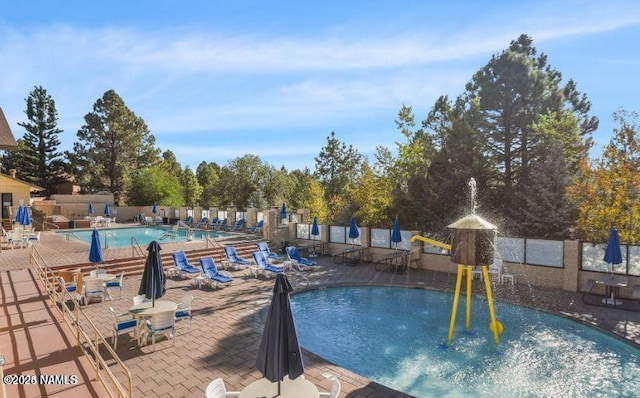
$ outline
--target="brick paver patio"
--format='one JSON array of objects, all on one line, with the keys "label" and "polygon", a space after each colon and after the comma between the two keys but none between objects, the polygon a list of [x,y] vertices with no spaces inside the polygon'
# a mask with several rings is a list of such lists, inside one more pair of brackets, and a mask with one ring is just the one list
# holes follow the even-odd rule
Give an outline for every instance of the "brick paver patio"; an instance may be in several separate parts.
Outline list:
[{"label": "brick paver patio", "polygon": [[[249,278],[247,271],[230,271],[235,283],[223,289],[197,288],[188,280],[167,279],[167,293],[164,299],[178,302],[186,293],[194,296],[192,331],[188,331],[188,322],[179,323],[175,347],[168,340],[157,341],[155,353],[150,344],[139,349],[133,339],[126,335],[120,336],[117,352],[133,373],[134,397],[202,397],[208,382],[220,376],[226,381],[227,389],[237,391],[261,377],[254,365],[262,331],[261,311],[269,304],[273,280]],[[586,305],[581,301],[579,293],[542,289],[529,285],[524,274],[517,285],[497,285],[494,292],[496,299],[545,310],[581,320],[640,345],[640,313]],[[335,265],[330,257],[319,257],[319,263],[323,265],[322,270],[308,274],[308,284],[295,274],[289,277],[297,291],[321,286],[340,285],[390,285],[431,288],[452,291],[456,275],[425,270],[412,270],[406,275],[376,272],[372,264],[365,263],[354,266]],[[326,371],[338,376],[342,384],[342,397],[403,397],[407,395],[389,389],[330,363],[315,355],[304,351],[305,376],[326,392],[331,384],[320,375]],[[7,352],[20,350],[33,357],[18,364],[8,361],[4,368],[5,374],[41,371],[43,358],[37,353],[42,349],[36,337],[22,342],[12,338],[20,328],[31,325],[7,324],[8,312],[4,309],[0,339],[0,349],[7,358]],[[125,277],[123,296],[112,301],[92,303],[84,308],[110,342],[111,336],[111,319],[108,309],[111,305],[117,312],[125,312],[132,304],[131,298],[137,293],[141,277]],[[26,256],[27,249],[4,250],[0,257],[0,270],[13,270],[2,272],[3,300],[8,305],[12,297],[5,292],[18,282],[15,278],[34,280],[30,272],[23,270],[27,265]],[[59,242],[58,237],[48,238],[43,236],[43,246],[40,250],[47,259],[56,258],[52,262],[86,261],[87,249],[71,242]],[[92,378],[90,367],[76,370],[83,383]],[[47,396],[39,387],[17,396]],[[97,389],[79,392],[77,396],[104,396]],[[35,313],[49,313],[50,318],[55,319],[56,311],[42,307],[34,310]],[[58,325],[55,332],[61,336],[67,333],[65,325]],[[479,294],[483,294],[483,286],[476,282],[473,289]],[[47,247],[47,239],[53,239],[56,248]],[[18,302],[18,306],[24,313],[27,302]],[[46,339],[49,344],[60,346],[58,340]],[[47,359],[53,365],[58,357],[51,356]],[[82,365],[82,360],[73,359],[76,364]],[[87,383],[88,389],[96,383]],[[52,257],[46,256],[51,249]]]}]

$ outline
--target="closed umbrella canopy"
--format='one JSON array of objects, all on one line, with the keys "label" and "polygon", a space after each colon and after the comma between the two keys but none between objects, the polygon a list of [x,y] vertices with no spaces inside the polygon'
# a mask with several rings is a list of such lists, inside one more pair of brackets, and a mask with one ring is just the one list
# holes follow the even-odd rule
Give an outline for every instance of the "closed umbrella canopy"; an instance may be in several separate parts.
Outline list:
[{"label": "closed umbrella canopy", "polygon": [[287,217],[287,210],[286,205],[287,204],[283,203],[280,213],[280,216],[281,220],[285,220]]},{"label": "closed umbrella canopy", "polygon": [[147,248],[148,253],[138,293],[140,295],[144,294],[147,299],[151,299],[153,301],[152,305],[155,305],[155,299],[160,298],[166,293],[166,280],[163,268],[162,260],[160,254],[161,248],[157,241],[152,241]]},{"label": "closed umbrella canopy", "polygon": [[26,206],[22,206],[22,214],[20,222],[23,226],[27,226],[31,224],[32,223],[30,215],[29,208]]},{"label": "closed umbrella canopy", "polygon": [[398,248],[398,243],[402,243],[402,238],[400,228],[400,224],[398,219],[397,216],[394,222],[391,234],[391,242],[392,242],[396,244],[396,251]]},{"label": "closed umbrella canopy", "polygon": [[605,263],[611,264],[611,271],[613,276],[614,270],[614,265],[622,263],[622,254],[617,230],[615,227],[611,229],[605,252],[604,259]]},{"label": "closed umbrella canopy", "polygon": [[356,221],[355,217],[352,217],[350,221],[350,227],[348,236],[352,241],[352,242],[360,236],[359,230]]},{"label": "closed umbrella canopy", "polygon": [[94,228],[92,233],[90,250],[89,257],[89,261],[93,263],[99,263],[103,261],[103,256],[100,238],[98,230]]},{"label": "closed umbrella canopy", "polygon": [[94,207],[92,203],[89,203],[88,209],[88,213],[91,215],[95,214],[94,213]]},{"label": "closed umbrella canopy", "polygon": [[293,290],[285,274],[278,274],[274,286],[272,299],[264,328],[256,362],[256,366],[263,376],[272,382],[282,381],[286,374],[291,379],[296,379],[304,373],[304,368],[293,315],[289,295]]},{"label": "closed umbrella canopy", "polygon": [[314,217],[313,223],[311,231],[311,235],[314,236],[319,236],[320,234],[317,215],[316,217]]},{"label": "closed umbrella canopy", "polygon": [[157,206],[155,201],[153,204],[152,210],[152,214],[156,214],[157,212]]},{"label": "closed umbrella canopy", "polygon": [[22,215],[24,210],[23,210],[24,208],[21,204],[16,212],[16,213],[14,221],[17,223],[21,223],[23,215]]},{"label": "closed umbrella canopy", "polygon": [[104,214],[106,217],[110,217],[111,213],[110,215],[110,208],[109,203],[106,203],[105,206],[104,210]]}]

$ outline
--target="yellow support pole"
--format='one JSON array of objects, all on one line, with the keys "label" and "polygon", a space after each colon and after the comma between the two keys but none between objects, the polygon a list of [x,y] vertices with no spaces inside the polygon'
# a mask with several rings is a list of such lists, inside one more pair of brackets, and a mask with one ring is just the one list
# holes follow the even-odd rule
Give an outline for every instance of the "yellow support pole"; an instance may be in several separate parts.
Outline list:
[{"label": "yellow support pole", "polygon": [[496,318],[493,300],[491,286],[489,278],[487,266],[483,264],[482,268],[487,294],[487,298],[489,309],[490,316],[491,320],[490,325],[490,330],[493,332],[495,344],[499,344],[500,340],[499,336],[504,330],[503,326]]},{"label": "yellow support pole", "polygon": [[466,322],[465,326],[467,331],[471,328],[471,318],[472,296],[472,266],[468,264],[466,274],[467,272],[467,290],[466,295],[467,293],[466,302]]},{"label": "yellow support pole", "polygon": [[452,311],[448,336],[448,344],[452,343],[458,306],[463,274],[464,272],[464,265],[460,264],[459,263],[458,268],[457,278]]}]

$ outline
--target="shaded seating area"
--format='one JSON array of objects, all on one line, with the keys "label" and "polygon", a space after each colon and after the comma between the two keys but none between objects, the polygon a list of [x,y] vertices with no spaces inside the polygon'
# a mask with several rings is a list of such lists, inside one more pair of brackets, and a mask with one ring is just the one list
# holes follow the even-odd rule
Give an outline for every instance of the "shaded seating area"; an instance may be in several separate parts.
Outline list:
[{"label": "shaded seating area", "polygon": [[231,277],[220,273],[218,270],[214,260],[212,257],[204,257],[199,260],[204,276],[209,279],[206,280],[212,287],[214,282],[216,288],[218,284],[226,285],[230,283],[234,280]]},{"label": "shaded seating area", "polygon": [[174,268],[172,271],[182,277],[186,274],[190,274],[192,275],[200,273],[200,270],[189,262],[184,251],[177,251],[172,253],[172,257],[174,262]]},{"label": "shaded seating area", "polygon": [[[601,306],[631,311],[640,311],[640,302],[636,299],[640,298],[640,287],[636,286],[629,286],[629,280],[627,276],[613,274],[601,274],[598,278],[592,279],[588,279],[582,289],[582,300],[585,304],[597,306]],[[631,297],[623,297],[621,293],[625,289],[631,289]]]}]

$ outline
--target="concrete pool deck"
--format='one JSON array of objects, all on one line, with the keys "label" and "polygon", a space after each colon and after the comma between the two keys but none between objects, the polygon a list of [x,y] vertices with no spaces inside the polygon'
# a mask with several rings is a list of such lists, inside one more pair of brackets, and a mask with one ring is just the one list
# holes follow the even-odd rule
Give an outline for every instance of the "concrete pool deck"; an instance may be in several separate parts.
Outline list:
[{"label": "concrete pool deck", "polygon": [[[194,295],[192,332],[186,324],[179,324],[175,346],[165,340],[157,341],[155,353],[149,345],[139,348],[127,334],[120,337],[117,352],[133,374],[134,397],[202,397],[208,383],[219,376],[224,379],[228,390],[238,391],[261,376],[254,365],[262,331],[261,309],[269,304],[273,280],[248,278],[246,271],[228,271],[235,281],[231,286],[217,290],[196,288],[189,280],[167,280],[167,294],[163,299],[178,301],[186,294]],[[583,304],[580,293],[538,288],[527,284],[526,275],[520,275],[518,285],[494,285],[494,296],[499,300],[541,309],[580,320],[640,344],[640,313]],[[368,285],[421,287],[452,291],[455,284],[455,274],[413,269],[406,275],[376,272],[372,263],[364,263],[354,266],[335,265],[331,257],[321,256],[317,261],[323,265],[322,270],[308,274],[308,284],[295,274],[289,277],[297,290],[337,285]],[[43,355],[48,355],[47,365],[59,358],[59,365],[64,366],[69,360],[50,354],[70,347],[63,339],[47,339],[48,344],[40,344],[38,339],[15,340],[16,334],[33,329],[27,318],[2,325],[0,332],[0,348],[7,359],[4,374],[24,374],[43,373]],[[339,376],[342,386],[341,397],[407,397],[331,363],[304,350],[305,375],[322,390],[328,391],[331,384],[320,375],[326,372]],[[0,252],[0,275],[3,286],[14,286],[17,280],[30,282],[33,296],[45,302],[41,295],[41,289],[29,269],[27,248]],[[131,297],[137,294],[140,276],[126,277],[122,297],[103,303],[91,303],[84,308],[110,342],[111,335],[111,319],[108,308],[113,307],[118,312],[126,311],[131,305]],[[84,262],[88,254],[87,246],[44,235],[40,251],[51,265]],[[18,397],[58,396],[105,396],[102,390],[90,379],[92,373],[79,359],[72,359],[78,368],[72,371],[82,378],[86,390],[67,389],[54,395],[37,386],[22,389]],[[56,318],[58,314],[44,306],[28,310],[30,316],[42,315],[48,317],[53,328],[48,333],[62,336],[69,331]],[[107,256],[129,256],[132,249],[109,249]],[[12,362],[6,353],[18,350],[23,353],[19,363]],[[16,302],[16,309],[26,313],[26,301]],[[477,281],[474,285],[474,293],[483,294],[483,285]],[[4,288],[2,300],[7,304],[11,298]],[[196,247],[199,243],[188,243],[185,250]],[[22,283],[25,290],[30,283]],[[169,251],[169,244],[162,248]]]}]

